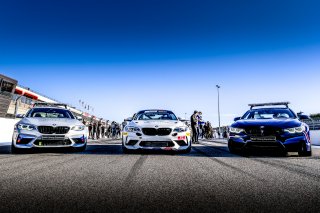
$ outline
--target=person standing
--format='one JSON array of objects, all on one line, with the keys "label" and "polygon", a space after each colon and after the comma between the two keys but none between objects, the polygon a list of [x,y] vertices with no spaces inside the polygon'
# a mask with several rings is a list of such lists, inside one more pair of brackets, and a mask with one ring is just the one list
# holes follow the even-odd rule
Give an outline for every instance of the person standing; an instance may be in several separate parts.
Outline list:
[{"label": "person standing", "polygon": [[122,131],[124,129],[127,124],[128,123],[124,120],[122,123]]},{"label": "person standing", "polygon": [[192,137],[192,142],[194,143],[198,143],[198,119],[197,117],[198,113],[199,112],[195,111],[194,112],[192,115],[190,120],[191,120]]},{"label": "person standing", "polygon": [[93,128],[92,121],[90,121],[88,128],[89,134],[89,138],[92,139],[93,139],[93,133],[92,132]]},{"label": "person standing", "polygon": [[99,119],[98,123],[97,124],[97,139],[100,139],[101,128],[102,124],[102,119]]},{"label": "person standing", "polygon": [[112,138],[113,139],[115,139],[116,135],[116,123],[113,121],[111,124]]},{"label": "person standing", "polygon": [[121,128],[120,124],[121,123],[117,124],[116,128],[117,134],[116,132],[116,137],[117,139],[121,137]]},{"label": "person standing", "polygon": [[106,133],[105,134],[108,139],[110,136],[110,127],[109,120],[107,120],[106,123],[106,128],[105,126],[106,131],[105,129]]},{"label": "person standing", "polygon": [[106,125],[103,121],[101,128],[101,138],[105,138],[105,125]]},{"label": "person standing", "polygon": [[92,139],[95,140],[96,139],[97,125],[95,121],[93,121],[92,130]]},{"label": "person standing", "polygon": [[203,123],[202,116],[202,112],[199,112],[197,115],[198,124],[197,127],[197,134],[198,132],[197,137],[197,143],[198,141],[200,136],[203,135]]}]

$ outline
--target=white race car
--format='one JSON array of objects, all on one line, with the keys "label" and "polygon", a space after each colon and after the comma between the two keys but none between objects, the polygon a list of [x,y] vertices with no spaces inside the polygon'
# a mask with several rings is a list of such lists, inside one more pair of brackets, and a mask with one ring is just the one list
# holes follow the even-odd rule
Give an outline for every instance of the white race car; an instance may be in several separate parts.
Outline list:
[{"label": "white race car", "polygon": [[122,147],[125,154],[131,151],[147,149],[148,150],[158,150],[177,151],[183,153],[189,153],[191,150],[190,129],[183,122],[179,121],[173,112],[166,110],[145,110],[137,112],[132,118],[127,119],[129,122],[122,132]]},{"label": "white race car", "polygon": [[65,109],[58,107],[62,104],[55,104],[58,106],[51,106],[52,104],[41,103],[45,106],[39,106],[32,108],[15,126],[12,141],[12,153],[19,153],[35,148],[64,148],[69,147],[76,151],[83,151],[86,149],[88,134],[88,128],[80,122],[80,118],[75,116],[69,111],[65,105]]}]

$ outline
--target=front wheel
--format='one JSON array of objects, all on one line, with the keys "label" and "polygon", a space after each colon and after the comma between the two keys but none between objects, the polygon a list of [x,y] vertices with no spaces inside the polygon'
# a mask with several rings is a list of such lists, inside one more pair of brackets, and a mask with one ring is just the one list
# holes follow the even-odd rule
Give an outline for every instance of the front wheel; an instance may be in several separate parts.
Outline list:
[{"label": "front wheel", "polygon": [[233,141],[228,141],[228,148],[230,153],[233,154],[237,154],[238,153],[232,142]]},{"label": "front wheel", "polygon": [[312,151],[310,147],[310,151],[307,151],[306,146],[306,145],[307,144],[303,143],[301,145],[300,151],[298,152],[299,156],[304,157],[308,157],[312,156]]},{"label": "front wheel", "polygon": [[133,154],[134,152],[134,150],[128,149],[123,145],[122,146],[122,150],[124,154]]},{"label": "front wheel", "polygon": [[87,144],[85,144],[85,145],[81,147],[77,147],[73,148],[74,152],[84,152],[86,150]]},{"label": "front wheel", "polygon": [[181,154],[187,154],[191,152],[191,145],[185,150],[180,151]]},{"label": "front wheel", "polygon": [[26,151],[24,149],[16,148],[12,143],[11,145],[11,153],[14,154],[24,154]]},{"label": "front wheel", "polygon": [[135,151],[126,148],[124,144],[124,140],[122,136],[122,150],[124,154],[131,154]]}]

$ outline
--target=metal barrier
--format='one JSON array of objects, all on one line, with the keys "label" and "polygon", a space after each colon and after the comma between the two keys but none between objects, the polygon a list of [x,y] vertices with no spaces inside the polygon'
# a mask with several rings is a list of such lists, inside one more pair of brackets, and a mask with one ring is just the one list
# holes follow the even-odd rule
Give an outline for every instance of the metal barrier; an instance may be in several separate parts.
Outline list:
[{"label": "metal barrier", "polygon": [[304,122],[309,125],[310,129],[313,130],[320,130],[320,120],[305,120]]}]

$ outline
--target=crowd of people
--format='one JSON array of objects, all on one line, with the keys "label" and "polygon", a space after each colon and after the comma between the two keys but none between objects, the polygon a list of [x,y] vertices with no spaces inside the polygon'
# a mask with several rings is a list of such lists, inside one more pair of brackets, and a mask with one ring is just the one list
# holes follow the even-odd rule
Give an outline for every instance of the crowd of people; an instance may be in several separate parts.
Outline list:
[{"label": "crowd of people", "polygon": [[202,112],[194,111],[190,119],[191,123],[192,138],[192,142],[196,144],[199,143],[199,139],[211,139],[216,137],[216,135],[217,133],[219,138],[220,136],[220,131],[216,132],[209,121],[205,122],[203,121]]},{"label": "crowd of people", "polygon": [[98,140],[96,139],[106,138],[117,139],[121,137],[121,132],[123,128],[123,124],[120,124],[114,121],[113,120],[110,124],[108,120],[107,121],[103,121],[101,118],[99,121],[92,120],[88,122],[85,122],[84,120],[84,124],[88,127],[89,135],[89,139]]}]

